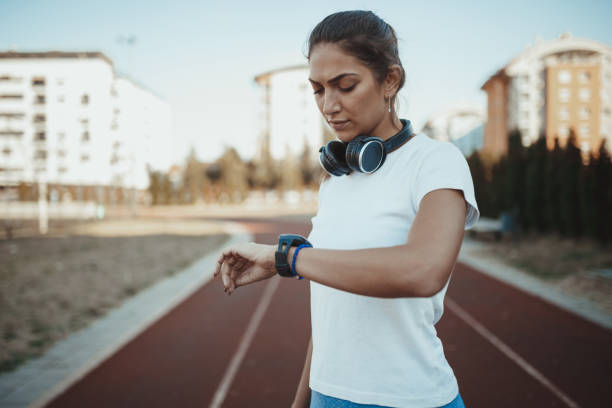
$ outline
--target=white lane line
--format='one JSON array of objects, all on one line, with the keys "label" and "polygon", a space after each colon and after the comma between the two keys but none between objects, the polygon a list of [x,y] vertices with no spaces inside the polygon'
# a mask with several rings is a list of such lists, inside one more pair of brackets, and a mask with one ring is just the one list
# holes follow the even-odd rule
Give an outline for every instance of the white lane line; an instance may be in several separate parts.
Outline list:
[{"label": "white lane line", "polygon": [[271,301],[272,297],[280,282],[281,277],[275,276],[267,285],[258,305],[240,342],[238,348],[226,370],[219,386],[215,393],[210,408],[219,408],[223,402],[231,384],[250,345],[256,331]]},{"label": "white lane line", "polygon": [[445,301],[449,309],[476,331],[492,344],[499,350],[534,378],[547,388],[556,396],[564,402],[568,407],[575,408],[580,408],[580,406],[568,396],[564,393],[542,374],[497,337],[477,321],[468,313],[455,302],[446,295]]}]

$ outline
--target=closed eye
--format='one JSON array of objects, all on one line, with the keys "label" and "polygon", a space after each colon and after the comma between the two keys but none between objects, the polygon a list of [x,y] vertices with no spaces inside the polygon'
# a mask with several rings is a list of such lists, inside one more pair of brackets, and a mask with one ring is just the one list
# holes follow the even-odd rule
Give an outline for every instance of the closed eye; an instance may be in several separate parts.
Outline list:
[{"label": "closed eye", "polygon": [[352,85],[351,87],[347,88],[340,88],[341,91],[345,92],[349,92],[353,90],[357,84]]},{"label": "closed eye", "polygon": [[[349,92],[353,90],[357,84],[355,84],[348,88],[338,88],[342,91],[345,92]],[[318,94],[321,93],[323,89],[322,88],[313,92],[314,94]]]}]

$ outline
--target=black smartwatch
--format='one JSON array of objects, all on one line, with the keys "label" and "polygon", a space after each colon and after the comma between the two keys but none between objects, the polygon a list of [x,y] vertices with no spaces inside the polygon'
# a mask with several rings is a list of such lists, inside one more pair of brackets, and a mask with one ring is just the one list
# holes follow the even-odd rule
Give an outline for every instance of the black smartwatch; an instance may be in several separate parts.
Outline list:
[{"label": "black smartwatch", "polygon": [[275,266],[279,274],[284,277],[294,277],[289,263],[288,262],[288,253],[290,248],[305,244],[312,245],[307,239],[302,236],[294,234],[279,234],[278,247],[275,253]]}]

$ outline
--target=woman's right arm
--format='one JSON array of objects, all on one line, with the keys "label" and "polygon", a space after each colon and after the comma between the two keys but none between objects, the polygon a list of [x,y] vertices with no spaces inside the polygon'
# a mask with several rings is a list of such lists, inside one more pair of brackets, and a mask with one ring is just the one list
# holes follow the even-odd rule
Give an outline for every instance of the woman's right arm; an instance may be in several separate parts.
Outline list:
[{"label": "woman's right arm", "polygon": [[291,408],[307,408],[310,406],[311,392],[309,386],[309,378],[311,361],[312,351],[312,336],[311,336],[307,351],[306,358],[300,382],[298,386],[295,398]]}]

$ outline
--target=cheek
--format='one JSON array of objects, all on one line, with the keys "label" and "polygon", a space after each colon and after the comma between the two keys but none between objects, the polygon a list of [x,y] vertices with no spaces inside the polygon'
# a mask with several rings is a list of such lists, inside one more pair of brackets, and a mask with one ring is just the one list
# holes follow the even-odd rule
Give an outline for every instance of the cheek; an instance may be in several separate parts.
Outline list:
[{"label": "cheek", "polygon": [[344,107],[349,114],[356,115],[355,120],[367,122],[369,117],[376,114],[377,103],[378,99],[376,93],[369,89],[363,89],[358,92],[356,88],[355,91],[346,96]]}]

